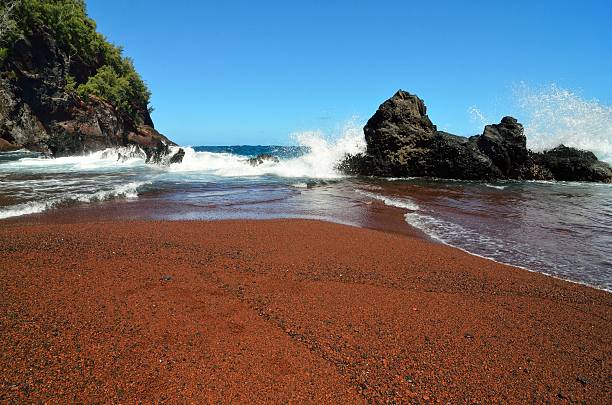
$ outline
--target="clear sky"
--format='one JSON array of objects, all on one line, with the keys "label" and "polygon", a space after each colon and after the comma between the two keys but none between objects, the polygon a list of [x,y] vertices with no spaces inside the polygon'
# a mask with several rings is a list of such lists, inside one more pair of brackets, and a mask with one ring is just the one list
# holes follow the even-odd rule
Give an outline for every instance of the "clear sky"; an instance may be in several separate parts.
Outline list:
[{"label": "clear sky", "polygon": [[252,144],[288,144],[291,132],[319,129],[331,133],[354,115],[365,121],[383,101],[400,88],[417,94],[426,101],[430,118],[442,129],[468,136],[479,131],[467,112],[472,105],[500,114],[491,118],[497,121],[503,115],[518,115],[508,97],[511,87],[522,81],[535,86],[554,83],[610,105],[612,97],[612,1],[397,1],[321,0],[299,1],[87,0],[89,15],[97,21],[99,30],[112,41],[123,46],[152,91],[153,119],[158,130],[181,144],[199,145]]}]

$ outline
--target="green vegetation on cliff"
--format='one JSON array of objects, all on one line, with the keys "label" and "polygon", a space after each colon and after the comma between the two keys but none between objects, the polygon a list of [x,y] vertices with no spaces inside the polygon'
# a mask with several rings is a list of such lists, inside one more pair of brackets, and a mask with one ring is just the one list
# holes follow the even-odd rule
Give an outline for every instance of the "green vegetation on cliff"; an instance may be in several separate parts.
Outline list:
[{"label": "green vegetation on cliff", "polygon": [[[122,55],[122,48],[112,44],[101,34],[97,32],[95,22],[87,16],[85,2],[81,0],[7,0],[0,3],[0,66],[10,60],[13,46],[21,38],[30,38],[40,35],[46,35],[52,38],[65,57],[65,91],[73,93],[86,100],[92,95],[110,102],[117,109],[135,120],[141,119],[139,112],[149,108],[150,93],[145,84],[136,71],[131,60]],[[93,68],[91,74],[77,78],[70,75],[70,68],[74,63]]]}]

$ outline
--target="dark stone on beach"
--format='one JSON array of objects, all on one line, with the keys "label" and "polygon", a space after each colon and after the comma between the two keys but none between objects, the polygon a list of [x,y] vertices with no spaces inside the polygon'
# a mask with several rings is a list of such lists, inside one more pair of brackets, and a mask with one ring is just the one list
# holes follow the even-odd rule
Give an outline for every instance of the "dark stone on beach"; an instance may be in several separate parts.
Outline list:
[{"label": "dark stone on beach", "polygon": [[276,156],[269,154],[263,153],[265,154],[260,154],[254,157],[247,160],[249,164],[253,166],[257,166],[262,164],[267,161],[270,161],[278,164],[279,160]]},{"label": "dark stone on beach", "polygon": [[482,134],[467,138],[437,130],[427,115],[426,105],[418,96],[399,90],[393,97],[383,103],[365,125],[364,130],[367,148],[365,153],[347,156],[337,167],[348,174],[387,177],[430,177],[475,180],[518,179],[603,181],[612,182],[612,171],[607,163],[598,161],[593,153],[570,148],[560,147],[544,153],[532,153],[527,148],[523,127],[514,117],[504,117],[499,124],[486,125]]},{"label": "dark stone on beach", "polygon": [[589,379],[582,375],[578,375],[576,380],[584,386],[585,386],[591,383]]}]

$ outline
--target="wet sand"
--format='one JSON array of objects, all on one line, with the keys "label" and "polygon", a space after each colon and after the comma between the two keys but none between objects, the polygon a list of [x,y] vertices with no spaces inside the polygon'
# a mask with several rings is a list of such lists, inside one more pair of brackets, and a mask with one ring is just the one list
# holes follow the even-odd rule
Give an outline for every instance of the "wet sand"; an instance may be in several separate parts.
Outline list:
[{"label": "wet sand", "polygon": [[0,400],[24,402],[150,402],[287,402],[342,403],[388,402],[443,403],[608,402],[611,394],[612,294],[489,261],[449,247],[398,234],[307,220],[198,222],[117,221],[41,224],[5,222],[0,225],[0,322],[3,349],[0,355]]}]

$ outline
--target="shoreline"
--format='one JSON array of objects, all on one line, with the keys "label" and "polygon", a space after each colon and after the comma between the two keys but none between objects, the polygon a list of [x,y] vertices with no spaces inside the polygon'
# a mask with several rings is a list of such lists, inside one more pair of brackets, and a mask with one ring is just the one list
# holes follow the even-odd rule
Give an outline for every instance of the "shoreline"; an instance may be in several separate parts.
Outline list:
[{"label": "shoreline", "polygon": [[423,239],[434,243],[438,243],[453,249],[457,249],[465,253],[482,259],[489,260],[498,264],[511,267],[552,278],[557,280],[570,283],[600,291],[612,294],[612,290],[583,282],[564,278],[560,276],[536,270],[533,270],[526,267],[514,264],[503,262],[487,256],[481,255],[443,241],[437,238],[431,237],[427,237],[430,239]]},{"label": "shoreline", "polygon": [[0,229],[3,248],[0,258],[2,309],[0,321],[5,334],[5,350],[0,360],[0,398],[11,400],[170,400],[229,400],[350,402],[401,400],[426,402],[463,401],[571,401],[606,402],[611,342],[612,297],[610,293],[475,256],[452,247],[394,233],[312,220],[269,220],[177,221],[125,221],[30,224],[13,223]]},{"label": "shoreline", "polygon": [[0,225],[5,224],[12,226],[100,222],[119,222],[124,221],[147,222],[206,222],[229,221],[255,221],[296,220],[317,221],[344,226],[390,233],[445,246],[485,260],[489,260],[499,264],[516,268],[532,273],[538,274],[558,280],[590,288],[608,293],[612,293],[610,289],[581,281],[573,280],[557,275],[515,264],[504,262],[497,259],[476,253],[452,244],[430,235],[404,220],[405,209],[383,203],[378,203],[386,210],[385,216],[389,217],[384,222],[373,221],[369,224],[358,224],[348,221],[344,221],[331,217],[306,217],[275,215],[264,217],[236,217],[205,219],[198,218],[192,219],[170,219],[161,214],[154,217],[151,212],[160,208],[150,208],[139,206],[132,214],[119,218],[111,216],[119,213],[131,204],[143,204],[143,200],[112,200],[104,202],[98,202],[94,205],[90,202],[67,207],[56,208],[39,212],[0,219]]}]

